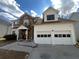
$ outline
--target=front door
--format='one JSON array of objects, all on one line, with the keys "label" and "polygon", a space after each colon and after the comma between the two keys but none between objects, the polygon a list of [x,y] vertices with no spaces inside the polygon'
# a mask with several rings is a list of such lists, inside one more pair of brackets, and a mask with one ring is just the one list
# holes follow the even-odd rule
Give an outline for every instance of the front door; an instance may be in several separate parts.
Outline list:
[{"label": "front door", "polygon": [[26,38],[26,29],[20,29],[19,32],[19,39],[21,39],[25,40]]}]

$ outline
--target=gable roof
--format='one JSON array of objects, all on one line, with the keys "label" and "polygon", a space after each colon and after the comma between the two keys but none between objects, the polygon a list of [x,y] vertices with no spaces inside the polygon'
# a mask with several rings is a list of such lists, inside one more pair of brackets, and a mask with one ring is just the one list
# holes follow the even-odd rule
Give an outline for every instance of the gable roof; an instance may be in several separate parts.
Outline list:
[{"label": "gable roof", "polygon": [[73,12],[70,17],[70,19],[79,21],[79,12]]},{"label": "gable roof", "polygon": [[30,18],[28,17],[33,18],[32,16],[27,13],[25,13],[18,19],[20,20],[24,20],[24,18]]},{"label": "gable roof", "polygon": [[28,28],[22,25],[18,28],[16,29],[28,29]]},{"label": "gable roof", "polygon": [[44,13],[50,9],[56,11],[57,13],[60,12],[56,9],[52,7],[48,7],[43,13]]},{"label": "gable roof", "polygon": [[25,13],[18,19],[19,21],[19,26],[22,25],[23,25],[24,20],[29,20],[29,24],[32,24],[33,22],[33,18],[35,18],[30,15],[26,13]]}]

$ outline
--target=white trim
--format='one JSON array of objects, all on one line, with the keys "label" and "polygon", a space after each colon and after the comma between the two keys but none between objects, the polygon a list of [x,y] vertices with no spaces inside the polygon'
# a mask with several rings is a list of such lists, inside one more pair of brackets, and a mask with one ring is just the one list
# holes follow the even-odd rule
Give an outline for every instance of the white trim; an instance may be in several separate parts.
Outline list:
[{"label": "white trim", "polygon": [[28,29],[28,28],[22,25],[18,28],[16,29]]}]

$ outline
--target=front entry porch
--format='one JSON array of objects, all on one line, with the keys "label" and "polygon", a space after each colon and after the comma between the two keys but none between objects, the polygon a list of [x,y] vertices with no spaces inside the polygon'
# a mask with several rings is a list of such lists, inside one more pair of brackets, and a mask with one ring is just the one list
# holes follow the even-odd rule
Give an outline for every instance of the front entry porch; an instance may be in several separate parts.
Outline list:
[{"label": "front entry porch", "polygon": [[24,27],[26,26],[21,25],[17,30],[18,34],[17,35],[17,40],[27,40],[28,34],[28,28]]}]

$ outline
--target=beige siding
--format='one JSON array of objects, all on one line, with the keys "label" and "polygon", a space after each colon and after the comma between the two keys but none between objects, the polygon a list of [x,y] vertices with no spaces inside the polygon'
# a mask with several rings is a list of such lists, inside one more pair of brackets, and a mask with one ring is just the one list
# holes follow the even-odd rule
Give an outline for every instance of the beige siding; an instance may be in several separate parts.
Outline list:
[{"label": "beige siding", "polygon": [[[51,9],[47,10],[44,14],[44,22],[55,21],[58,20],[58,16],[57,11],[55,11]],[[51,14],[55,15],[55,20],[50,20],[48,21],[47,19],[47,15],[53,15]]]},{"label": "beige siding", "polygon": [[[64,33],[65,31],[67,31],[66,33],[69,31],[71,33],[72,37],[71,37],[71,41],[73,42],[69,44],[75,44],[77,42],[75,41],[76,38],[75,37],[74,27],[72,23],[54,23],[54,24],[52,23],[52,24],[42,24],[42,25],[36,25],[34,26],[34,39],[37,42],[37,32],[41,31],[40,32],[43,31],[43,32],[50,32],[54,34],[56,33],[56,31],[60,31],[60,33]],[[60,38],[59,40],[54,40],[55,38],[54,37],[51,38],[53,39],[53,44],[55,44],[57,42],[57,43],[60,43],[63,42],[63,45],[65,43],[65,40],[63,41]],[[40,40],[39,40],[40,43]],[[66,40],[66,41],[68,41]],[[64,32],[63,31],[64,31]]]}]

